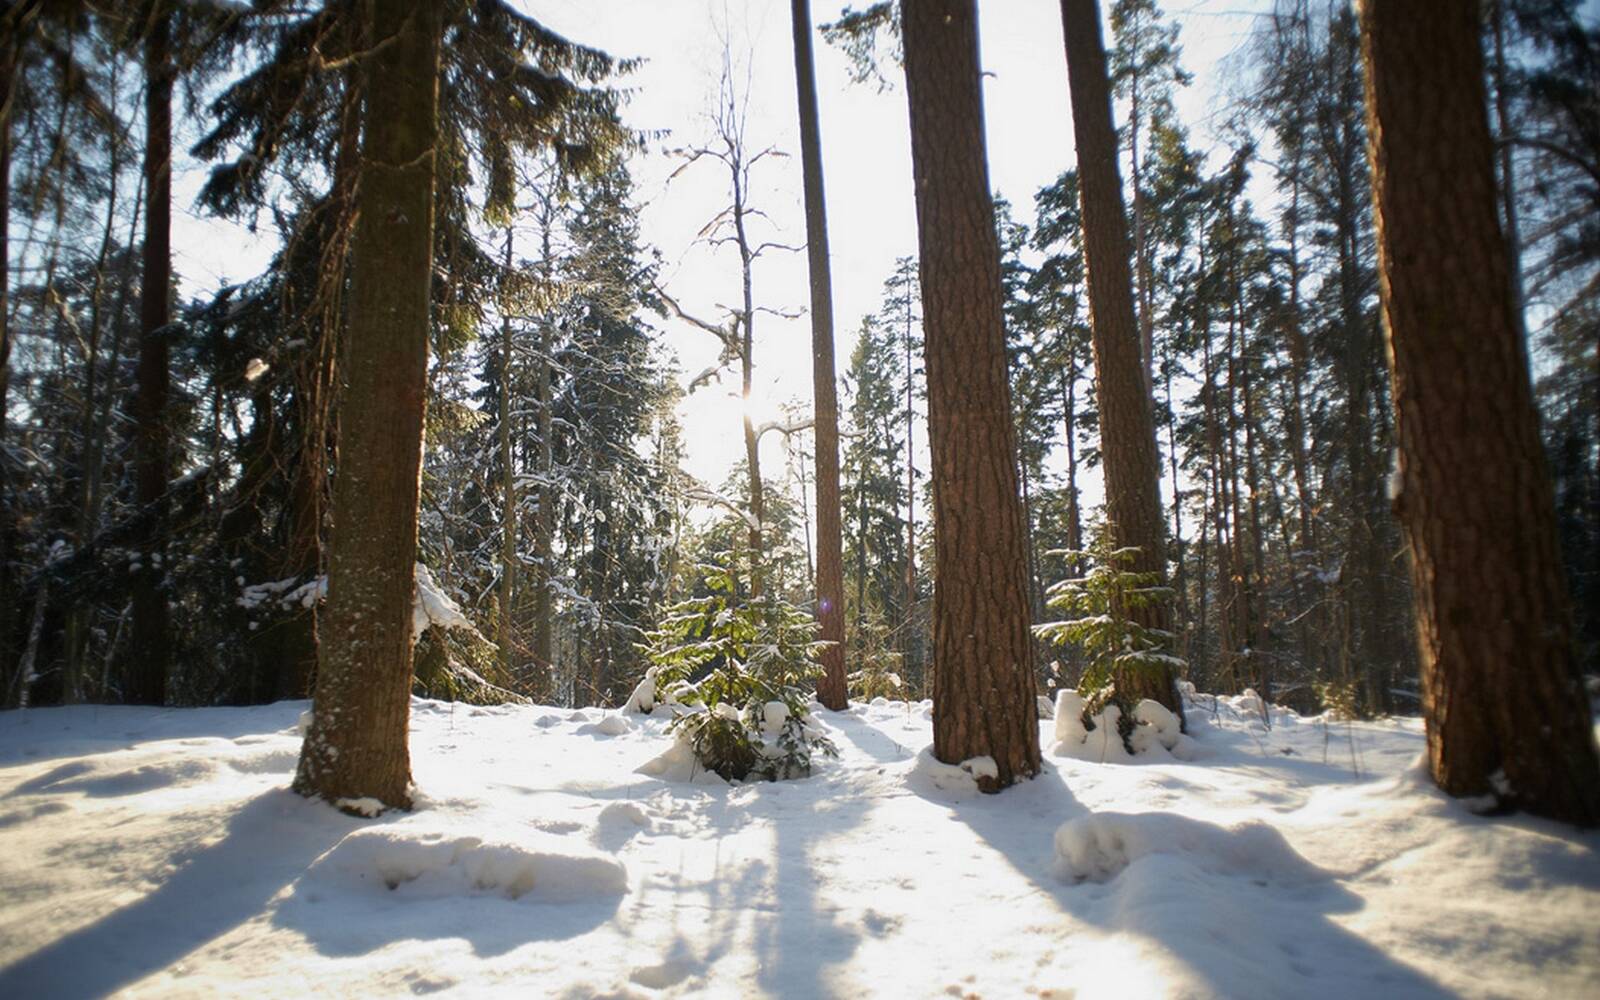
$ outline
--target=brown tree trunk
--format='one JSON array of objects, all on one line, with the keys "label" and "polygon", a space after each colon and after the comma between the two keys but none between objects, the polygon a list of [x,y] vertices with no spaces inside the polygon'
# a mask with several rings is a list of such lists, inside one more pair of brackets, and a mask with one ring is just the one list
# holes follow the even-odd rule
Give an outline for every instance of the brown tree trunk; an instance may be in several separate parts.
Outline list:
[{"label": "brown tree trunk", "polygon": [[[171,104],[174,68],[171,61],[169,14],[159,6],[151,16],[145,44],[146,92],[146,141],[144,171],[146,222],[143,250],[141,328],[134,413],[135,484],[137,501],[143,506],[160,505],[170,479],[171,461],[167,409],[169,387],[168,326],[170,319]],[[167,676],[172,656],[170,608],[161,584],[169,569],[161,555],[165,517],[156,517],[143,541],[142,568],[134,574],[132,651],[124,694],[126,702],[160,705],[165,700]]]},{"label": "brown tree trunk", "polygon": [[1586,826],[1600,824],[1600,774],[1589,706],[1576,669],[1570,612],[1556,541],[1552,494],[1511,293],[1507,247],[1498,223],[1476,4],[1445,5],[1423,19],[1403,0],[1365,0],[1360,11],[1382,300],[1391,364],[1400,489],[1394,503],[1410,546],[1430,762],[1436,782],[1450,795],[1498,794],[1502,800],[1541,815]]},{"label": "brown tree trunk", "polygon": [[838,415],[830,270],[816,85],[812,51],[812,27],[808,0],[792,0],[791,6],[800,129],[811,298],[817,512],[816,614],[822,640],[831,643],[821,654],[824,673],[817,686],[818,699],[829,709],[844,710],[848,704],[844,651],[842,544],[838,442]]},{"label": "brown tree trunk", "polygon": [[[1061,7],[1069,75],[1073,127],[1078,161],[1084,252],[1096,369],[1108,516],[1116,547],[1133,546],[1140,550],[1133,569],[1165,575],[1164,522],[1159,489],[1160,469],[1145,368],[1133,306],[1128,231],[1118,167],[1118,143],[1112,120],[1106,63],[1097,4],[1092,0],[1062,0]],[[1143,698],[1153,698],[1181,716],[1181,702],[1171,671],[1116,676],[1119,697],[1134,703]],[[1170,630],[1170,610],[1158,604],[1139,616],[1151,627]]]},{"label": "brown tree trunk", "polygon": [[328,593],[311,727],[302,750],[295,786],[299,793],[333,801],[372,797],[387,807],[410,808],[408,726],[412,654],[411,625],[431,294],[436,118],[440,33],[438,8],[425,0],[373,0],[367,37],[373,41],[369,64],[362,172],[352,256],[351,304],[340,419],[340,462],[335,482]]},{"label": "brown tree trunk", "polygon": [[1004,347],[998,243],[986,166],[975,0],[918,0],[902,9],[919,238],[934,498],[935,580],[934,611],[934,753],[939,760],[952,764],[983,755],[994,759],[996,774],[978,779],[983,791],[997,791],[1039,771],[1040,756],[1023,538],[1023,517],[1017,489],[1016,448]]}]

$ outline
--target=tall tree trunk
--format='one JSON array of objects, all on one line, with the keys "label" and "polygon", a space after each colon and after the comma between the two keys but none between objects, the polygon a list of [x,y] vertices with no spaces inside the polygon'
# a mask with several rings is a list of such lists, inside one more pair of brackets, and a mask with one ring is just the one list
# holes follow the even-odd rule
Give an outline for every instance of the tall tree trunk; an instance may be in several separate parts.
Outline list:
[{"label": "tall tree trunk", "polygon": [[[538,458],[539,480],[534,542],[536,567],[534,602],[535,633],[532,654],[535,672],[534,691],[553,691],[555,672],[554,656],[555,636],[554,596],[551,584],[553,577],[556,489],[553,481],[552,358],[554,347],[554,324],[547,319],[541,325],[537,389],[539,408],[535,423],[539,446]],[[548,229],[545,235],[545,259],[549,259]],[[574,668],[580,668],[582,663],[573,663]]]},{"label": "tall tree trunk", "polygon": [[801,144],[811,300],[817,512],[816,614],[822,640],[831,643],[820,655],[824,671],[817,690],[819,700],[829,709],[842,710],[849,704],[844,659],[842,540],[838,445],[838,408],[835,370],[831,283],[818,107],[812,49],[812,27],[808,0],[791,0],[791,11]]},{"label": "tall tree trunk", "polygon": [[[151,16],[145,41],[146,97],[146,141],[144,171],[146,217],[141,288],[141,334],[134,405],[134,437],[136,496],[142,506],[160,505],[172,472],[167,405],[169,390],[168,326],[170,322],[171,103],[174,69],[171,58],[169,12],[159,3]],[[132,654],[124,694],[127,701],[138,704],[162,704],[166,695],[166,683],[172,657],[171,612],[161,583],[170,568],[162,557],[166,518],[158,516],[143,540],[142,569],[134,574]]]},{"label": "tall tree trunk", "polygon": [[[511,420],[511,373],[513,361],[513,344],[509,302],[502,302],[500,390],[498,401],[498,439],[501,467],[502,536],[496,629],[499,663],[506,677],[514,677],[512,620],[514,612],[517,559],[517,494],[512,445]],[[506,229],[503,267],[506,274],[510,275],[513,264],[513,229],[508,225]]]},{"label": "tall tree trunk", "polygon": [[352,256],[351,305],[340,419],[340,462],[335,482],[328,597],[311,727],[303,747],[294,788],[336,803],[369,797],[388,807],[410,808],[408,731],[412,654],[411,627],[431,296],[436,123],[440,37],[439,8],[426,0],[371,0],[363,162]]},{"label": "tall tree trunk", "polygon": [[904,580],[905,600],[901,643],[903,652],[902,665],[910,665],[914,649],[920,654],[922,647],[915,628],[917,597],[916,548],[916,476],[914,452],[914,370],[911,329],[912,319],[910,287],[908,282],[906,289],[906,306],[902,331],[905,371],[905,451],[907,492],[906,505],[906,556]]},{"label": "tall tree trunk", "polygon": [[[7,435],[8,395],[12,338],[9,316],[9,293],[10,279],[9,256],[9,223],[11,159],[12,151],[11,139],[17,56],[20,40],[20,30],[0,44],[0,445],[4,444]],[[0,508],[8,503],[9,471],[5,463],[0,460]],[[9,514],[0,512],[0,532],[4,532],[9,521]],[[0,18],[0,24],[8,27],[6,18]]]},{"label": "tall tree trunk", "polygon": [[995,792],[1039,771],[1040,755],[1021,510],[1017,487],[1017,453],[1006,365],[998,243],[986,164],[975,0],[917,0],[902,11],[920,252],[935,520],[934,666],[935,670],[934,753],[948,764],[988,755],[996,772],[979,776],[979,788]]},{"label": "tall tree trunk", "polygon": [[1430,762],[1434,778],[1451,795],[1495,794],[1530,812],[1590,827],[1600,822],[1600,773],[1589,705],[1577,671],[1569,607],[1558,550],[1551,488],[1511,292],[1510,259],[1496,216],[1492,145],[1487,125],[1477,4],[1454,3],[1422,19],[1404,0],[1365,0],[1360,11],[1383,311],[1387,330],[1399,451],[1396,508],[1410,546]]},{"label": "tall tree trunk", "polygon": [[[17,532],[12,500],[11,470],[3,452],[8,433],[8,411],[11,344],[9,243],[12,110],[14,102],[17,54],[21,31],[11,31],[11,37],[0,43],[0,565],[12,566]],[[0,683],[9,678],[16,648],[14,639],[17,586],[15,572],[0,573]],[[7,705],[7,692],[0,690],[0,705]],[[0,25],[11,26],[4,17],[0,17]]]},{"label": "tall tree trunk", "polygon": [[[1069,75],[1074,136],[1077,151],[1084,251],[1096,368],[1108,515],[1115,545],[1140,549],[1133,569],[1165,575],[1164,524],[1159,488],[1160,470],[1144,361],[1133,308],[1128,231],[1118,167],[1118,144],[1112,118],[1106,63],[1097,4],[1092,0],[1062,0],[1061,7]],[[1116,678],[1118,697],[1132,703],[1148,696],[1182,716],[1181,703],[1170,668],[1154,673],[1119,674]],[[1156,604],[1139,615],[1151,628],[1170,629],[1170,609]]]},{"label": "tall tree trunk", "polygon": [[[98,519],[97,490],[104,443],[95,426],[98,403],[105,272],[112,246],[121,177],[121,143],[113,138],[108,153],[108,178],[105,217],[90,290],[88,327],[85,338],[84,385],[78,422],[80,452],[74,529],[78,547],[87,546],[94,536]],[[69,608],[63,628],[65,645],[62,697],[64,703],[80,702],[85,696],[89,632],[93,609],[82,605]],[[111,101],[117,103],[118,65],[114,64],[110,75]]]},{"label": "tall tree trunk", "polygon": [[[553,401],[553,355],[555,344],[554,318],[547,313],[541,321],[535,387],[538,407],[534,421],[538,444],[537,458],[538,484],[533,543],[536,568],[533,583],[534,631],[532,652],[533,674],[532,689],[536,698],[549,692],[552,703],[555,686],[555,653],[556,639],[554,595],[551,584],[553,577],[556,491],[554,482]],[[547,192],[541,207],[541,271],[545,287],[552,287],[554,264],[551,243],[554,206]],[[581,662],[575,659],[573,669],[581,669]]]}]

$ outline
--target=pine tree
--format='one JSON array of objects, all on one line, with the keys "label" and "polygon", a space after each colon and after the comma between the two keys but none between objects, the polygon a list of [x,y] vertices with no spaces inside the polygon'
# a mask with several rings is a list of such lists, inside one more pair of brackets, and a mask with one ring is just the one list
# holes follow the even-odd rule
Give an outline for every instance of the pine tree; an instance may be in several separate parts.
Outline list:
[{"label": "pine tree", "polygon": [[[1159,488],[1160,470],[1147,383],[1144,377],[1132,299],[1127,224],[1117,166],[1117,143],[1112,123],[1106,62],[1096,5],[1089,0],[1061,0],[1067,55],[1082,214],[1084,254],[1088,283],[1108,515],[1117,548],[1136,548],[1140,557],[1134,571],[1165,574],[1164,527]],[[1118,689],[1135,703],[1144,696],[1154,699],[1181,717],[1182,707],[1171,672],[1164,675],[1132,674],[1118,679]],[[1143,610],[1149,627],[1170,632],[1168,609],[1156,604]]]},{"label": "pine tree", "polygon": [[812,27],[808,0],[792,0],[791,7],[802,154],[811,299],[817,514],[816,612],[822,641],[833,644],[821,649],[822,674],[817,695],[826,707],[840,711],[849,704],[845,681],[837,392],[834,362],[832,300],[819,124],[811,39]]},{"label": "pine tree", "polygon": [[972,0],[924,0],[903,8],[906,76],[916,185],[935,512],[936,575],[934,618],[934,754],[949,764],[985,755],[994,761],[995,773],[979,778],[981,789],[995,792],[1038,772],[1040,760],[1025,564],[1023,516],[1017,490],[1016,449],[1006,372],[998,250],[985,160],[976,9]]},{"label": "pine tree", "polygon": [[1600,823],[1600,772],[1589,705],[1574,665],[1569,607],[1556,546],[1552,499],[1512,294],[1506,246],[1496,218],[1495,185],[1475,6],[1462,4],[1422,21],[1405,3],[1367,0],[1361,8],[1361,46],[1366,71],[1374,207],[1399,448],[1395,505],[1410,544],[1431,771],[1442,789],[1455,796],[1493,794],[1508,804],[1587,827]]}]

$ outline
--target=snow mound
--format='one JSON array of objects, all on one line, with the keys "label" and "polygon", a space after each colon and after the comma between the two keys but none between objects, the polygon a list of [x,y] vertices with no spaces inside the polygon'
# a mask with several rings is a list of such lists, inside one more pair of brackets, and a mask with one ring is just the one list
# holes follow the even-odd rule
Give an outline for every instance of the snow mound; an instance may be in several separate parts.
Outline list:
[{"label": "snow mound", "polygon": [[1286,885],[1303,885],[1328,879],[1329,874],[1298,855],[1277,829],[1255,820],[1224,827],[1168,813],[1127,814],[1106,812],[1083,815],[1061,825],[1053,835],[1057,875],[1071,881],[1109,881],[1142,859],[1155,855],[1175,855],[1197,869],[1216,875],[1243,877]]},{"label": "snow mound", "polygon": [[696,757],[684,731],[680,729],[671,745],[666,750],[637,767],[634,772],[669,782],[722,785],[727,783],[719,775],[706,769]]},{"label": "snow mound", "polygon": [[648,827],[650,822],[647,814],[643,808],[634,802],[614,802],[602,809],[598,816],[598,823],[602,826],[621,826]]},{"label": "snow mound", "polygon": [[648,714],[652,712],[656,701],[656,687],[655,682],[659,667],[651,666],[646,671],[644,676],[634,689],[621,711],[625,713],[641,713]]},{"label": "snow mound", "polygon": [[605,736],[616,736],[625,734],[631,731],[631,727],[628,721],[619,714],[607,713],[597,722],[580,726],[577,731],[578,734],[585,734]]},{"label": "snow mound", "polygon": [[1093,728],[1085,727],[1083,716],[1086,702],[1074,689],[1064,689],[1057,692],[1054,708],[1055,742],[1051,752],[1057,756],[1099,763],[1129,763],[1138,760],[1193,760],[1198,754],[1198,745],[1182,732],[1177,716],[1156,701],[1144,699],[1134,709],[1134,729],[1129,741],[1133,748],[1133,754],[1129,753],[1120,736],[1121,708],[1110,704],[1092,718]]},{"label": "snow mound", "polygon": [[993,778],[998,777],[998,767],[993,758],[985,756],[972,758],[957,764],[947,764],[935,758],[931,744],[920,751],[910,772],[910,781],[914,790],[926,795],[931,791],[954,793],[959,797],[979,794],[979,779],[984,777]]},{"label": "snow mound", "polygon": [[425,899],[492,893],[512,899],[528,898],[544,902],[568,902],[622,895],[627,891],[627,870],[613,858],[574,844],[570,838],[532,830],[514,839],[493,840],[398,824],[353,832],[313,864],[305,877],[312,882],[332,882],[348,888],[379,884],[412,898]]}]

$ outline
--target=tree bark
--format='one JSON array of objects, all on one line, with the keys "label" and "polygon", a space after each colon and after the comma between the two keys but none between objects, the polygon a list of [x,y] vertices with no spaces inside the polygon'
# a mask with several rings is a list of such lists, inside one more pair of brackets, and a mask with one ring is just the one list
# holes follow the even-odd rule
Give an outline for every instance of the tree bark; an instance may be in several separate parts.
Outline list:
[{"label": "tree bark", "polygon": [[[1159,459],[1145,365],[1133,306],[1127,221],[1118,167],[1118,143],[1112,120],[1108,79],[1097,4],[1092,0],[1061,0],[1079,178],[1085,264],[1095,358],[1108,515],[1116,547],[1138,547],[1134,570],[1165,574]],[[1116,681],[1119,697],[1135,704],[1142,698],[1153,698],[1182,717],[1181,702],[1170,669],[1158,673],[1118,674]],[[1170,609],[1158,604],[1140,612],[1142,622],[1151,627],[1170,630]]]},{"label": "tree bark", "polygon": [[842,540],[838,443],[838,414],[829,254],[818,107],[812,49],[812,27],[808,0],[792,0],[791,9],[801,145],[811,299],[817,513],[816,617],[820,626],[820,639],[832,644],[820,654],[824,672],[817,689],[819,701],[830,710],[843,710],[849,705],[844,657]]},{"label": "tree bark", "polygon": [[934,754],[941,762],[956,763],[983,755],[994,759],[995,775],[979,777],[979,788],[994,792],[1039,772],[1040,755],[1021,510],[1017,486],[1017,455],[1005,356],[998,244],[986,164],[975,0],[917,0],[902,11],[919,240],[934,498],[935,582],[934,607]]},{"label": "tree bark", "polygon": [[1510,259],[1497,219],[1492,145],[1487,124],[1477,3],[1446,4],[1424,19],[1401,0],[1365,0],[1360,13],[1382,299],[1395,407],[1400,490],[1394,502],[1410,547],[1430,763],[1435,780],[1450,795],[1490,795],[1534,813],[1586,826],[1600,824],[1600,776],[1590,710],[1575,662],[1570,610],[1558,552],[1551,491],[1511,290]]},{"label": "tree bark", "polygon": [[[135,488],[141,506],[160,506],[171,475],[171,459],[167,415],[169,376],[168,326],[170,322],[171,108],[174,68],[171,61],[169,12],[160,5],[151,15],[145,44],[146,94],[146,140],[144,174],[146,213],[141,290],[141,328],[134,413]],[[142,539],[142,568],[133,575],[133,612],[132,655],[126,680],[125,701],[136,704],[163,704],[172,653],[170,609],[161,583],[169,568],[161,557],[165,517],[152,519],[152,531]]]},{"label": "tree bark", "polygon": [[371,798],[388,807],[410,808],[408,726],[412,655],[411,625],[431,294],[437,91],[440,41],[439,9],[427,0],[372,0],[368,12],[372,47],[367,69],[367,113],[352,260],[351,301],[339,443],[341,458],[335,480],[328,594],[311,728],[303,746],[295,790],[332,801]]}]

